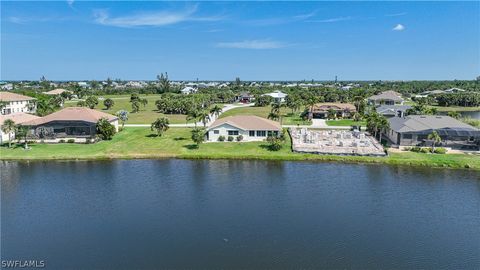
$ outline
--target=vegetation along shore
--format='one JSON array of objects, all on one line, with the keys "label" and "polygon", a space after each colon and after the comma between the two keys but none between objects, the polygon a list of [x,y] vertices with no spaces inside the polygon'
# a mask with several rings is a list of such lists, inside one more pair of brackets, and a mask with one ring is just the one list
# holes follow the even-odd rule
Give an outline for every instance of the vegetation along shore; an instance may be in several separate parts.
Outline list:
[{"label": "vegetation along shore", "polygon": [[236,143],[226,142],[204,143],[197,147],[190,138],[192,128],[170,128],[160,137],[156,136],[149,128],[126,128],[108,141],[103,141],[93,144],[71,144],[67,143],[53,144],[31,144],[29,150],[25,150],[20,143],[14,148],[0,147],[0,156],[1,160],[63,160],[82,159],[86,160],[103,159],[163,158],[210,159],[256,159],[267,160],[312,161],[326,161],[356,163],[368,163],[449,168],[464,168],[480,170],[480,155],[452,154],[441,155],[425,153],[403,152],[390,152],[387,157],[342,156],[293,153],[291,149],[291,140],[287,137],[280,151],[270,151],[267,142],[246,142]]}]

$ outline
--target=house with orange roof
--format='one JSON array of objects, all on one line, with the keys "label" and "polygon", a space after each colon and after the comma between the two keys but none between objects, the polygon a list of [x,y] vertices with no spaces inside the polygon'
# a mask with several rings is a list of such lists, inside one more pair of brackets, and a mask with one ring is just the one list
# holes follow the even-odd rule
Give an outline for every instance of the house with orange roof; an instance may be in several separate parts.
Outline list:
[{"label": "house with orange roof", "polygon": [[43,141],[43,142],[52,143],[60,142],[62,140],[73,140],[79,143],[83,143],[91,141],[96,138],[96,125],[99,120],[103,118],[107,119],[115,128],[118,132],[118,119],[116,116],[92,109],[85,107],[68,107],[61,110],[40,118],[22,123],[22,125],[28,126],[30,127],[29,136],[32,140]]}]

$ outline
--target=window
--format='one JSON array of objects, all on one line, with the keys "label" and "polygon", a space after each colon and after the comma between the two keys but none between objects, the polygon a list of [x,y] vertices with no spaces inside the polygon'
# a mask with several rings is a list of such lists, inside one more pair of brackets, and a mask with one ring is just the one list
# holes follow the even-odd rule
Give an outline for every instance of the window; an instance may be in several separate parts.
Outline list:
[{"label": "window", "polygon": [[235,135],[239,135],[239,134],[238,130],[229,130],[228,133],[228,135],[232,135],[230,136]]},{"label": "window", "polygon": [[266,131],[256,131],[257,138],[258,137],[265,137],[266,135]]},{"label": "window", "polygon": [[219,130],[214,130],[214,134],[219,134]]},{"label": "window", "polygon": [[267,133],[269,137],[273,135],[272,131],[268,131]]},{"label": "window", "polygon": [[412,134],[404,134],[402,135],[403,139],[412,139]]},{"label": "window", "polygon": [[250,137],[254,137],[255,135],[255,131],[249,131],[249,135]]}]

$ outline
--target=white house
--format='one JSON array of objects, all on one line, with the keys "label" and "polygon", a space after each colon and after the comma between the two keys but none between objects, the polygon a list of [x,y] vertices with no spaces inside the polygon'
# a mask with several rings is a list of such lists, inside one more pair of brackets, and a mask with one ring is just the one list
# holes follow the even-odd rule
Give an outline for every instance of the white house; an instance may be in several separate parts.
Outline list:
[{"label": "white house", "polygon": [[210,126],[207,131],[207,141],[217,142],[222,135],[226,142],[229,136],[233,137],[235,142],[237,141],[237,137],[242,136],[242,141],[263,141],[269,136],[274,136],[279,134],[282,128],[278,122],[252,115],[240,115],[236,116],[231,116],[218,119],[213,123]]},{"label": "white house", "polygon": [[0,92],[0,101],[7,104],[1,108],[1,114],[3,115],[20,112],[33,113],[37,110],[36,109],[35,98],[30,97],[14,93],[8,92]]},{"label": "white house", "polygon": [[179,91],[183,94],[187,94],[185,95],[196,93],[197,91],[198,90],[192,87],[186,86],[188,87],[186,87]]},{"label": "white house", "polygon": [[22,112],[17,112],[19,113],[14,113],[6,115],[0,115],[0,144],[7,142],[10,138],[11,140],[15,139],[15,132],[11,132],[10,134],[6,133],[5,133],[1,130],[1,126],[2,126],[5,120],[9,119],[15,122],[16,125],[33,120],[40,118],[40,117],[30,114]]},{"label": "white house", "polygon": [[279,90],[275,90],[274,92],[265,94],[261,96],[271,96],[274,100],[276,102],[284,102],[287,95]]},{"label": "white house", "polygon": [[13,90],[13,84],[11,83],[6,83],[8,84],[4,84],[0,86],[1,91],[2,90],[9,91]]}]

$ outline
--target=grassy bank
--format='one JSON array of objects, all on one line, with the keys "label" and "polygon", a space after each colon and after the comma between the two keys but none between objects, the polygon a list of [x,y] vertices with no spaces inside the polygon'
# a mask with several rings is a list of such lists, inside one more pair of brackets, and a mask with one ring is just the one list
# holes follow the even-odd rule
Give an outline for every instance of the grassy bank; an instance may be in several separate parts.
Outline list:
[{"label": "grassy bank", "polygon": [[[105,98],[112,98],[114,101],[114,106],[108,110],[107,110],[103,104],[103,100],[99,100],[99,104],[97,105],[95,109],[100,110],[107,113],[114,114],[120,110],[125,110],[129,112],[129,117],[128,124],[147,124],[151,123],[156,119],[163,116],[168,117],[171,124],[182,124],[186,123],[186,115],[178,114],[167,114],[159,113],[156,108],[155,101],[159,99],[160,95],[140,95],[141,98],[145,98],[148,100],[148,104],[146,106],[140,105],[140,111],[136,113],[131,113],[132,109],[130,101],[130,95],[109,95],[107,96],[102,96]],[[72,106],[76,106],[77,101],[64,103],[66,107]]]},{"label": "grassy bank", "polygon": [[152,136],[151,131],[146,128],[127,128],[118,134],[110,141],[104,141],[94,144],[32,144],[30,150],[25,150],[20,146],[10,149],[6,147],[0,147],[0,158],[4,160],[38,160],[61,159],[101,159],[124,158],[157,158],[168,157],[198,159],[251,159],[303,161],[301,160],[346,162],[353,163],[371,163],[433,167],[462,168],[468,168],[480,170],[480,156],[458,154],[438,155],[408,152],[392,153],[387,157],[336,156],[292,153],[290,149],[290,140],[286,141],[283,148],[277,152],[269,151],[267,144],[263,142],[237,143],[203,143],[198,150],[190,139],[190,128],[171,128],[161,137]]},{"label": "grassy bank", "polygon": [[[219,116],[221,118],[229,116],[242,115],[255,115],[260,117],[267,118],[271,110],[271,106],[266,106],[264,107],[247,107],[237,108],[227,111]],[[311,125],[311,122],[303,120],[300,116],[300,112],[294,113],[291,112],[291,109],[285,108],[281,108],[280,112],[281,118],[281,124],[286,125]]]}]

